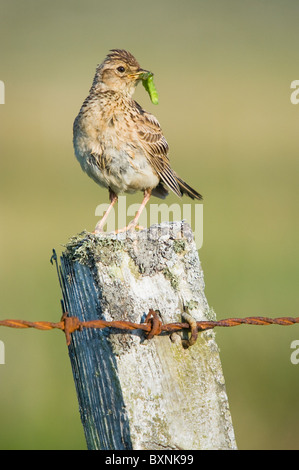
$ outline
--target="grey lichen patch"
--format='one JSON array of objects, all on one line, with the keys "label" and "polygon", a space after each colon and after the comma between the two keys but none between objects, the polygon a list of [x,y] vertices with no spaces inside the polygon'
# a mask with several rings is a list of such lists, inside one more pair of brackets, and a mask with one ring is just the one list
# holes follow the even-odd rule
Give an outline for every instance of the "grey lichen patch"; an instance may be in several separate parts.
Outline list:
[{"label": "grey lichen patch", "polygon": [[122,255],[120,250],[120,246],[117,244],[122,243],[117,240],[105,239],[109,243],[103,244],[102,242],[101,246],[97,246],[97,252],[95,256],[95,262],[99,261],[103,264],[107,266],[114,265],[120,267],[122,260]]},{"label": "grey lichen patch", "polygon": [[163,271],[165,278],[169,280],[172,287],[175,291],[177,291],[179,287],[179,280],[178,276],[173,273],[169,268],[165,268]]},{"label": "grey lichen patch", "polygon": [[185,252],[186,248],[186,240],[184,239],[175,239],[173,242],[173,249],[176,254],[183,254]]},{"label": "grey lichen patch", "polygon": [[188,309],[189,310],[197,309],[199,305],[198,301],[191,299],[190,301],[186,302],[186,306]]},{"label": "grey lichen patch", "polygon": [[70,238],[69,242],[67,244],[63,245],[66,249],[64,254],[72,261],[77,261],[83,264],[89,265],[88,261],[90,257],[90,253],[92,242],[91,238],[88,237],[88,232],[84,231]]},{"label": "grey lichen patch", "polygon": [[165,267],[166,261],[170,259],[173,255],[172,249],[169,241],[163,243],[158,240],[154,241],[150,240],[147,240],[146,243],[141,242],[138,243],[134,241],[128,245],[128,251],[131,258],[135,264],[140,274],[147,276],[152,276],[159,272],[163,271]]},{"label": "grey lichen patch", "polygon": [[98,237],[88,232],[84,231],[72,237],[67,244],[64,245],[66,249],[65,254],[71,261],[77,261],[82,264],[93,267],[95,263],[99,261],[107,266],[113,264],[120,266],[121,262],[121,251],[124,246],[124,242],[115,238],[105,237]]}]

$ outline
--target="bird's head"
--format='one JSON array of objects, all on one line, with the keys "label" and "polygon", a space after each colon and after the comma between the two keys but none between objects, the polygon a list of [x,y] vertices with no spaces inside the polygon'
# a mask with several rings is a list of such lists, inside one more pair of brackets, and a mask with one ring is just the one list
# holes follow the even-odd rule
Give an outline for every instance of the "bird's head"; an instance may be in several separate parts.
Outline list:
[{"label": "bird's head", "polygon": [[145,80],[150,74],[150,72],[141,68],[139,64],[133,55],[127,51],[113,48],[102,63],[97,68],[96,74],[94,79],[93,86],[96,90],[103,91],[111,90],[123,93],[131,97],[133,95],[136,86],[140,80]]}]

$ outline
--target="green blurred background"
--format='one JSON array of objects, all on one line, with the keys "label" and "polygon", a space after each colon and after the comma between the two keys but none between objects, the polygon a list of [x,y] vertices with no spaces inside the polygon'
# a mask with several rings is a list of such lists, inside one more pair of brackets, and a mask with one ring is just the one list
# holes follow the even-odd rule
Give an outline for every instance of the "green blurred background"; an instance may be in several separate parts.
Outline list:
[{"label": "green blurred background", "polygon": [[[298,137],[299,107],[290,103],[290,82],[299,78],[298,41],[299,3],[295,0],[188,0],[116,1],[86,0],[0,0],[0,78],[5,84],[5,105],[0,106],[1,254],[0,317],[56,321],[60,318],[60,292],[55,269],[49,262],[54,247],[59,254],[69,237],[85,229],[92,231],[97,220],[94,214],[96,206],[108,199],[107,191],[96,186],[81,170],[73,155],[72,140],[72,123],[90,87],[96,66],[111,48],[126,48],[135,55],[143,67],[153,71],[160,100],[159,106],[152,105],[143,88],[137,90],[136,99],[159,119],[169,144],[172,167],[204,196],[204,241],[199,253],[205,275],[206,295],[218,318],[254,315],[279,316],[299,316],[298,281],[298,202]],[[0,328],[0,338],[5,344],[5,365],[0,365],[0,449],[85,449],[85,443],[65,341],[62,333]],[[296,326],[242,327],[217,330],[216,337],[219,345],[238,449],[299,449],[299,366],[291,363],[291,342],[299,338],[299,330]],[[168,204],[179,202],[174,195],[169,195]],[[130,202],[141,201],[140,195],[131,197]]]}]

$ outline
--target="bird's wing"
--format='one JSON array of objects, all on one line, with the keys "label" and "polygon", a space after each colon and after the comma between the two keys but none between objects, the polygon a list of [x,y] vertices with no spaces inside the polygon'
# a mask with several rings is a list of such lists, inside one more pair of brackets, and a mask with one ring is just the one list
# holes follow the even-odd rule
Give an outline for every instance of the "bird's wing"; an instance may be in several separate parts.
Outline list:
[{"label": "bird's wing", "polygon": [[135,102],[137,112],[135,113],[136,125],[135,130],[136,128],[138,142],[143,149],[145,154],[149,161],[164,183],[181,198],[182,194],[175,174],[170,166],[168,155],[167,156],[169,148],[158,121],[152,114],[145,111]]}]

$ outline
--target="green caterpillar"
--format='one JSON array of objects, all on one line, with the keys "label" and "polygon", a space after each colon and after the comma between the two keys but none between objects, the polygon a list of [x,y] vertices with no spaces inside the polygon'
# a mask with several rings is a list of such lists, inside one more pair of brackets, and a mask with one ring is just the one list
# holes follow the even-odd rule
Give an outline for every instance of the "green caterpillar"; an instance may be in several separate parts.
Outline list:
[{"label": "green caterpillar", "polygon": [[153,104],[157,105],[158,103],[158,94],[153,81],[153,75],[151,72],[147,77],[142,80],[142,83],[144,87],[148,93]]}]

